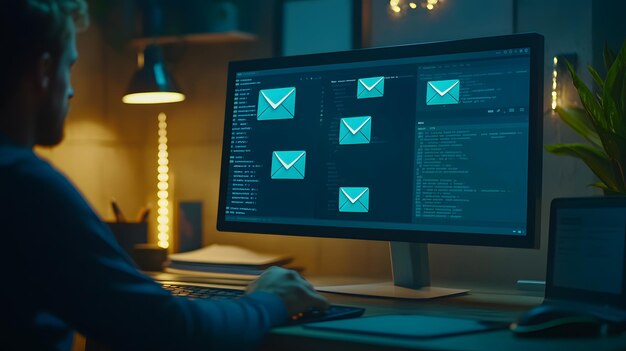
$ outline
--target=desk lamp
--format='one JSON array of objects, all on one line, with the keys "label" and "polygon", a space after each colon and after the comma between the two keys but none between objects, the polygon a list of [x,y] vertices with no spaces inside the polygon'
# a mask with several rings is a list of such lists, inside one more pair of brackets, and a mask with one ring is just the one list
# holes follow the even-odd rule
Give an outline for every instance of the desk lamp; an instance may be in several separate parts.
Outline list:
[{"label": "desk lamp", "polygon": [[138,54],[138,69],[134,74],[127,89],[127,93],[123,96],[122,101],[128,104],[155,104],[180,102],[185,100],[185,95],[181,92],[176,83],[165,67],[163,58],[160,47],[152,44],[145,47],[144,51]]},{"label": "desk lamp", "polygon": [[[122,98],[123,102],[129,104],[156,104],[180,102],[185,100],[185,96],[180,90],[165,66],[160,48],[155,45],[148,45],[138,56],[138,69],[134,74],[128,87],[127,92]],[[158,235],[158,246],[165,249],[169,247],[170,220],[169,201],[169,175],[167,137],[167,127],[166,114],[162,112],[158,116],[158,173],[157,193],[158,199],[157,225]]]}]

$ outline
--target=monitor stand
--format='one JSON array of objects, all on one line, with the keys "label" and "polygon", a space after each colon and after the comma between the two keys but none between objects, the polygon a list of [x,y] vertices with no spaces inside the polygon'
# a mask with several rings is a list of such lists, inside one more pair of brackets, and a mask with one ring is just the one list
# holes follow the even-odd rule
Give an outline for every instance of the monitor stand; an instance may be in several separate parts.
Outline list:
[{"label": "monitor stand", "polygon": [[385,297],[405,299],[429,299],[466,293],[468,290],[453,289],[434,287],[430,287],[430,274],[427,244],[410,243],[402,242],[390,242],[390,247],[392,268],[393,282],[366,284],[331,286],[316,286],[316,290],[323,292],[368,296]]}]

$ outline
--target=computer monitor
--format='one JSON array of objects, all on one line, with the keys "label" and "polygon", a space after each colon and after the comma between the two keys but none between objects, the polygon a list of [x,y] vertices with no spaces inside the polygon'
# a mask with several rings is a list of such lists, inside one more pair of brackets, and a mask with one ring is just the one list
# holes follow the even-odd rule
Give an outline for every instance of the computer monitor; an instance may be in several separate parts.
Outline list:
[{"label": "computer monitor", "polygon": [[[431,288],[426,243],[435,243],[528,248],[538,247],[541,188],[543,37],[537,34],[521,34],[495,37],[233,62],[229,66],[217,228],[222,231],[391,241],[394,284],[382,289],[378,286],[357,286],[356,293],[403,297],[433,297],[463,291]],[[334,291],[351,293],[353,288],[339,288]]]}]

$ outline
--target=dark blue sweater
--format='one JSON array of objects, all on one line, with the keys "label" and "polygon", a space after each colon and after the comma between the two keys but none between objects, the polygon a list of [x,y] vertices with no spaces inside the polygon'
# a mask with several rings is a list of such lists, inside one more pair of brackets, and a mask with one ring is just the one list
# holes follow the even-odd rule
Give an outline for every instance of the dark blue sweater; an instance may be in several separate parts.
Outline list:
[{"label": "dark blue sweater", "polygon": [[0,305],[2,338],[2,345],[15,345],[20,349],[70,350],[74,330],[115,349],[215,350],[252,349],[259,346],[264,336],[271,327],[286,321],[287,313],[283,302],[276,295],[259,292],[247,295],[243,299],[228,301],[201,301],[172,296],[149,277],[140,272],[116,242],[109,229],[94,212],[71,183],[49,164],[36,156],[31,149],[19,147],[0,134],[0,236],[3,249],[0,255],[0,265],[3,269]]}]

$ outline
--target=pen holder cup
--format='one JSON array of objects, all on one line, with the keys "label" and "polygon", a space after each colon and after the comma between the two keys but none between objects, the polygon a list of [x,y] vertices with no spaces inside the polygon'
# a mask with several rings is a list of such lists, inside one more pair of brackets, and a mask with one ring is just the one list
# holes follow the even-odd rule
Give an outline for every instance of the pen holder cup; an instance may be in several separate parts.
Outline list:
[{"label": "pen holder cup", "polygon": [[134,248],[136,244],[143,244],[147,243],[147,235],[148,227],[147,222],[126,223],[116,222],[107,222],[117,241],[128,255],[134,258]]},{"label": "pen holder cup", "polygon": [[162,271],[165,263],[167,259],[167,249],[162,248],[155,244],[136,244],[133,251],[133,258],[137,264],[142,270],[147,271]]}]

